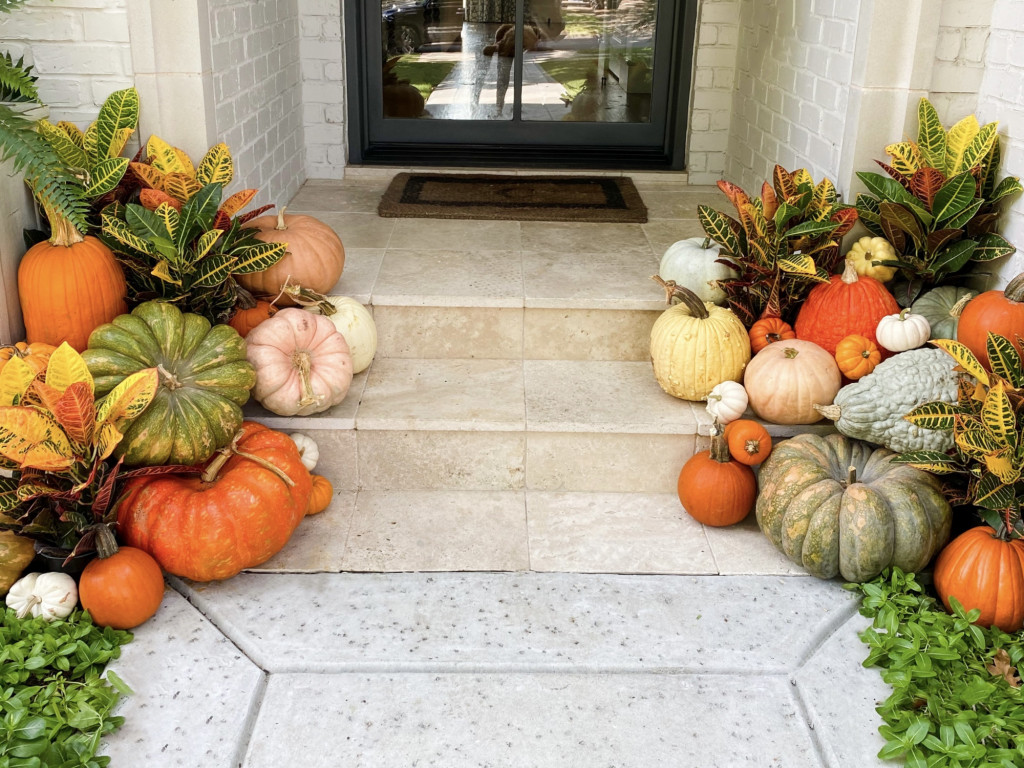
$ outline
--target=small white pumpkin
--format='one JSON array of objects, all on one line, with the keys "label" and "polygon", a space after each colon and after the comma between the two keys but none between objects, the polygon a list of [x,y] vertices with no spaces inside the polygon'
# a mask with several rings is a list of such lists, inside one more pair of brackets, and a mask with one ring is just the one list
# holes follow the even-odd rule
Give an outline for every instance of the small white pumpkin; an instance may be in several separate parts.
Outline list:
[{"label": "small white pumpkin", "polygon": [[700,237],[695,237],[674,242],[664,253],[659,266],[659,274],[662,279],[690,289],[703,301],[723,305],[727,295],[717,286],[716,281],[737,277],[736,272],[727,266],[715,262],[720,256],[721,244],[709,239]]},{"label": "small white pumpkin", "polygon": [[310,437],[303,433],[296,432],[288,434],[299,450],[301,461],[308,471],[312,472],[315,468],[318,462],[319,456],[319,451],[317,443]]},{"label": "small white pumpkin", "polygon": [[734,381],[724,381],[714,387],[708,395],[706,408],[707,412],[721,424],[725,425],[742,417],[748,405],[748,395],[743,385]]},{"label": "small white pumpkin", "polygon": [[902,352],[920,347],[930,338],[931,330],[929,321],[922,315],[912,314],[910,308],[905,308],[900,313],[886,316],[879,321],[875,333],[876,338],[879,344],[886,349],[893,352]]},{"label": "small white pumpkin", "polygon": [[353,373],[357,374],[368,368],[377,350],[378,338],[374,320],[367,308],[353,298],[337,295],[327,297],[327,301],[337,309],[335,313],[326,315],[345,338],[349,346],[353,367]]},{"label": "small white pumpkin", "polygon": [[78,592],[75,580],[69,575],[59,572],[27,573],[12,586],[6,597],[6,605],[16,612],[19,619],[27,616],[42,617],[49,621],[65,618],[72,613],[78,603]]}]

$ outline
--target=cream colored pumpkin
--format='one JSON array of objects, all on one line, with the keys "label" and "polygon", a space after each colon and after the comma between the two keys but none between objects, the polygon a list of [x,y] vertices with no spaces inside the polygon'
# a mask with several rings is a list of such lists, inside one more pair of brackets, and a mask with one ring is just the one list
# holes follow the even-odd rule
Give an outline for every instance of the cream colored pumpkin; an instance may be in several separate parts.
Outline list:
[{"label": "cream colored pumpkin", "polygon": [[781,424],[810,424],[819,421],[823,416],[813,407],[817,403],[831,403],[841,387],[841,374],[833,356],[817,345],[808,341],[794,339],[768,345],[752,359],[745,372],[744,381],[751,408],[763,420]]},{"label": "cream colored pumpkin", "polygon": [[748,405],[748,397],[743,385],[733,381],[725,381],[714,387],[707,397],[706,411],[719,423],[725,425],[742,417]]},{"label": "cream colored pumpkin", "polygon": [[310,473],[314,471],[319,459],[319,449],[317,443],[310,437],[304,433],[294,432],[289,434],[289,436],[298,448],[302,463]]},{"label": "cream colored pumpkin", "polygon": [[17,613],[18,618],[33,617],[42,617],[49,621],[65,618],[71,614],[77,605],[78,599],[78,591],[76,582],[71,576],[58,572],[28,573],[12,585],[6,597],[6,605]]},{"label": "cream colored pumpkin", "polygon": [[750,345],[745,327],[731,310],[700,301],[690,290],[677,286],[671,290],[682,299],[682,303],[672,306],[660,315],[652,328],[650,351],[656,379],[665,392],[675,397],[690,401],[705,400],[714,388],[724,381],[740,381],[750,356]]},{"label": "cream colored pumpkin", "polygon": [[352,361],[345,338],[328,319],[303,309],[286,308],[261,323],[250,332],[246,340],[247,358],[256,370],[256,384],[252,391],[254,398],[270,411],[282,416],[305,415],[321,412],[342,401],[347,394],[352,380]]},{"label": "cream colored pumpkin", "polygon": [[[327,297],[327,301],[337,310],[332,314],[325,315],[343,335],[348,343],[353,365],[353,373],[357,374],[368,368],[376,352],[378,341],[377,330],[372,316],[367,308],[353,298],[335,295]],[[322,307],[320,303],[315,307]]]},{"label": "cream colored pumpkin", "polygon": [[717,286],[716,281],[736,277],[736,272],[729,267],[716,261],[720,256],[721,245],[714,241],[701,237],[694,237],[675,242],[665,252],[660,262],[659,273],[661,278],[690,289],[703,301],[723,305],[727,295]]},{"label": "cream colored pumpkin", "polygon": [[885,238],[879,237],[864,236],[857,241],[846,255],[846,260],[853,264],[859,276],[869,276],[881,282],[887,282],[895,276],[897,268],[892,266],[876,265],[872,262],[879,261],[887,261],[897,259],[894,248]]},{"label": "cream colored pumpkin", "polygon": [[920,347],[927,342],[931,334],[930,322],[923,315],[911,314],[911,309],[907,308],[897,314],[887,315],[880,320],[875,331],[875,335],[879,345],[892,352],[902,352]]}]

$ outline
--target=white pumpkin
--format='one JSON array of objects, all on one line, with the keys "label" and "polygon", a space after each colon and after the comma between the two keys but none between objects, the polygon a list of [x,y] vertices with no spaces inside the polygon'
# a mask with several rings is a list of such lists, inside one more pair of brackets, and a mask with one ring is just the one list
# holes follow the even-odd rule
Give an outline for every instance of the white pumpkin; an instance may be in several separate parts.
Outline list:
[{"label": "white pumpkin", "polygon": [[725,425],[742,417],[748,405],[748,398],[747,393],[743,385],[734,381],[724,381],[714,387],[709,394],[707,400],[706,410],[718,423]]},{"label": "white pumpkin", "polygon": [[59,572],[28,573],[12,585],[6,597],[6,605],[17,613],[18,618],[33,617],[42,617],[49,621],[65,618],[72,613],[78,603],[78,592],[75,580],[69,575]]},{"label": "white pumpkin", "polygon": [[349,296],[327,296],[327,301],[337,309],[335,313],[326,315],[345,338],[348,343],[353,365],[353,373],[357,374],[368,368],[377,350],[378,339],[376,327],[372,316],[365,306]]},{"label": "white pumpkin", "polygon": [[318,462],[319,456],[319,451],[317,443],[310,437],[303,433],[296,432],[288,434],[299,450],[301,461],[308,471],[312,472],[315,468]]},{"label": "white pumpkin", "polygon": [[659,268],[659,275],[664,280],[670,280],[695,292],[702,301],[723,305],[726,300],[726,294],[716,285],[715,281],[737,277],[736,272],[727,266],[715,262],[720,256],[721,245],[711,239],[696,237],[678,241],[669,247],[662,257]]},{"label": "white pumpkin", "polygon": [[902,352],[920,347],[927,342],[931,334],[931,327],[929,321],[922,315],[912,314],[908,307],[897,314],[885,316],[878,323],[875,334],[878,343],[887,350],[894,352]]}]

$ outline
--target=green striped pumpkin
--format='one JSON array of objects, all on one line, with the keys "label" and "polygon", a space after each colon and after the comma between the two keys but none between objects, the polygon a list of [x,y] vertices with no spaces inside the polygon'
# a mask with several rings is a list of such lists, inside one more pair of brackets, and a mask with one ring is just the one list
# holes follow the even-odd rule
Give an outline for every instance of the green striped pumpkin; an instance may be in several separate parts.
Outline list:
[{"label": "green striped pumpkin", "polygon": [[777,445],[760,470],[760,490],[756,506],[757,524],[777,548],[790,559],[818,578],[832,578],[838,575],[851,582],[867,582],[892,564],[912,573],[926,566],[948,539],[951,526],[951,510],[934,476],[906,465],[893,463],[893,452],[836,434],[822,436],[803,434]]},{"label": "green striped pumpkin", "polygon": [[200,315],[181,312],[175,305],[152,300],[92,331],[84,358],[95,381],[97,395],[104,395],[133,372],[157,366],[161,385],[150,406],[130,425],[115,452],[128,466],[201,463],[229,443],[243,422],[242,409],[255,382],[255,369],[246,359],[245,341],[228,325],[214,325]]}]

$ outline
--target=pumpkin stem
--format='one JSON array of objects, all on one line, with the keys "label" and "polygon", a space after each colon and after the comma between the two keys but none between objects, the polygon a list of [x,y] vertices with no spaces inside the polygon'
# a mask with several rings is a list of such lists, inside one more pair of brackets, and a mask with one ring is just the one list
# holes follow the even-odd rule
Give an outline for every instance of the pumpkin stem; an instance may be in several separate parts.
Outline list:
[{"label": "pumpkin stem", "polygon": [[898,316],[898,321],[906,321],[907,316],[911,313],[911,308],[908,307],[901,310]]},{"label": "pumpkin stem", "polygon": [[961,315],[964,308],[969,301],[975,297],[975,293],[971,292],[960,298],[952,307],[949,312],[949,316],[953,318],[959,318]]},{"label": "pumpkin stem", "polygon": [[710,455],[713,460],[719,463],[727,463],[731,461],[731,457],[728,446],[724,436],[724,430],[720,424],[716,419],[711,428],[711,440]]},{"label": "pumpkin stem", "polygon": [[283,231],[288,229],[285,223],[284,219],[287,206],[282,206],[278,214],[277,220],[277,224],[274,229],[278,231]]},{"label": "pumpkin stem", "polygon": [[846,484],[848,486],[855,484],[857,481],[857,467],[852,465],[848,467],[848,474]]},{"label": "pumpkin stem", "polygon": [[337,309],[334,304],[329,301],[328,297],[323,294],[290,282],[290,274],[282,286],[281,291],[275,299],[275,303],[285,293],[296,303],[306,308],[315,307],[323,316],[330,316],[337,313]]},{"label": "pumpkin stem", "polygon": [[24,619],[31,611],[34,606],[42,602],[41,598],[37,595],[31,594],[26,601],[23,607],[18,611],[16,615],[18,619]]},{"label": "pumpkin stem", "polygon": [[855,264],[852,260],[846,260],[845,267],[841,277],[842,282],[846,284],[852,284],[859,281],[859,276],[857,272]]},{"label": "pumpkin stem", "polygon": [[795,359],[799,355],[799,351],[794,348],[788,347],[783,350],[784,354],[787,359]]},{"label": "pumpkin stem", "polygon": [[48,206],[44,206],[44,211],[51,228],[50,245],[68,247],[84,241],[84,236],[67,218]]},{"label": "pumpkin stem", "polygon": [[302,397],[298,402],[299,408],[316,403],[320,400],[313,391],[311,377],[311,362],[309,352],[305,350],[300,350],[293,353],[292,360],[294,366],[298,369],[301,381],[303,393]]},{"label": "pumpkin stem", "polygon": [[178,389],[184,386],[178,378],[164,367],[163,364],[158,364],[157,367],[158,372],[164,377],[163,385],[172,390]]},{"label": "pumpkin stem", "polygon": [[97,554],[100,559],[105,559],[112,556],[118,552],[119,548],[114,535],[109,526],[104,524],[100,524],[95,527],[96,545]]},{"label": "pumpkin stem", "polygon": [[1024,302],[1024,273],[1021,273],[1009,281],[1003,292],[1006,299],[1015,302]]},{"label": "pumpkin stem", "polygon": [[702,320],[709,318],[709,313],[703,301],[692,291],[675,283],[675,281],[666,281],[658,275],[655,275],[650,278],[659,283],[666,290],[666,300],[670,305],[673,297],[679,298],[680,302],[686,306],[692,316]]},{"label": "pumpkin stem", "polygon": [[813,404],[813,408],[826,418],[833,421],[836,421],[840,418],[842,411],[841,407],[837,405],[825,405]]},{"label": "pumpkin stem", "polygon": [[235,311],[254,309],[257,305],[257,301],[251,292],[241,286],[236,284],[236,293],[237,297]]},{"label": "pumpkin stem", "polygon": [[284,470],[267,460],[239,449],[238,442],[245,431],[239,430],[233,437],[231,444],[219,450],[217,455],[209,464],[201,477],[202,483],[212,483],[216,478],[222,468],[232,455],[237,455],[275,473],[288,487],[293,487],[295,482]]}]

